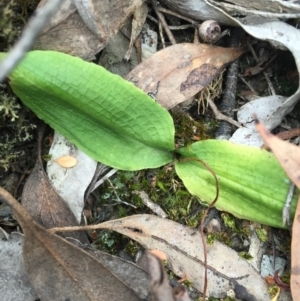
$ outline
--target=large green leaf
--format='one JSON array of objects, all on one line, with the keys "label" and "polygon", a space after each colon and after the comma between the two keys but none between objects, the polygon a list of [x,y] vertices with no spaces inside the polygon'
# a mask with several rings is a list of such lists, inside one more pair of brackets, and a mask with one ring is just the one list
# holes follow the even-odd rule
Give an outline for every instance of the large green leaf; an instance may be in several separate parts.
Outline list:
[{"label": "large green leaf", "polygon": [[[27,54],[25,58],[12,73],[9,77],[11,86],[14,92],[28,107],[53,128],[66,137],[80,149],[93,158],[117,169],[132,170],[157,167],[172,161],[172,152],[174,148],[174,128],[173,121],[168,112],[144,93],[132,84],[96,65],[62,53],[50,51],[34,51]],[[0,60],[4,58],[5,54],[0,54]]]},{"label": "large green leaf", "polygon": [[[195,143],[189,147],[180,149],[179,152],[182,158],[198,158],[206,162],[214,171],[218,178],[220,186],[220,194],[216,206],[219,210],[229,212],[237,217],[254,221],[264,224],[276,227],[283,227],[282,222],[282,211],[289,188],[289,180],[277,161],[272,154],[258,148],[232,144],[228,141],[208,140]],[[211,203],[216,195],[215,181],[211,173],[200,163],[196,161],[179,161],[175,163],[176,171],[189,191],[207,203]],[[296,204],[296,197],[294,197],[292,208],[292,214],[294,213]]]}]

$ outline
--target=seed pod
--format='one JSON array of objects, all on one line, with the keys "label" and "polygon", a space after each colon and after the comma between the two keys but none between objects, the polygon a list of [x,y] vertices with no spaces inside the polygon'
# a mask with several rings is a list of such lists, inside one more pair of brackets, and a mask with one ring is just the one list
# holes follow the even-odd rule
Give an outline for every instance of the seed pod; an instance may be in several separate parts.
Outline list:
[{"label": "seed pod", "polygon": [[221,33],[221,29],[220,25],[217,21],[211,20],[207,20],[205,21],[199,25],[199,35],[200,37],[204,42],[211,43],[217,40],[219,37]]}]

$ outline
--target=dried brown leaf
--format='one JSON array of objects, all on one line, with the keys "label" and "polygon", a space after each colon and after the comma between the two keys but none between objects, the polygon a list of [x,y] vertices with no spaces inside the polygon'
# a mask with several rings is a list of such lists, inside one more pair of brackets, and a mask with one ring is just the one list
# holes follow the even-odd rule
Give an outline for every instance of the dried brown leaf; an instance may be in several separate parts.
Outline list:
[{"label": "dried brown leaf", "polygon": [[89,60],[93,59],[94,55],[105,47],[123,25],[128,17],[142,4],[143,0],[120,0],[116,1],[104,0],[100,1],[94,0],[82,1],[74,0],[77,10],[74,9],[74,5],[68,1],[66,8],[67,12],[58,11],[51,21],[53,28],[47,28],[47,32],[40,36],[34,44],[33,49],[46,50],[54,50],[62,52]]},{"label": "dried brown leaf", "polygon": [[136,9],[133,14],[131,30],[130,41],[129,48],[125,56],[125,60],[129,60],[132,50],[134,43],[139,35],[144,25],[148,12],[148,7],[146,3],[144,2],[141,6]]},{"label": "dried brown leaf", "polygon": [[[107,229],[119,232],[135,240],[148,249],[156,249],[164,252],[167,256],[168,265],[175,274],[182,278],[187,277],[199,291],[203,291],[204,277],[204,269],[203,246],[200,234],[197,230],[184,226],[175,222],[152,215],[142,214],[144,215],[135,215],[116,220],[109,221],[101,224],[84,227],[78,227],[78,229]],[[213,245],[207,245],[208,273],[208,286],[207,291],[208,295],[217,298],[226,298],[226,292],[234,287],[237,298],[245,300],[268,300],[269,296],[267,284],[258,272],[244,259],[239,257],[238,253],[216,240]],[[50,232],[63,231],[67,229],[51,229]],[[72,226],[69,230],[75,230]]]},{"label": "dried brown leaf", "polygon": [[130,288],[143,300],[150,300],[150,284],[148,272],[143,269],[134,263],[113,255],[99,251],[90,247],[84,247],[83,245],[83,249],[98,260],[100,263],[115,275]]},{"label": "dried brown leaf", "polygon": [[130,81],[147,93],[153,95],[158,102],[164,107],[169,109],[193,96],[206,86],[221,73],[226,65],[239,57],[243,53],[243,49],[237,48],[223,48],[211,45],[184,43],[174,45],[166,48],[156,53],[133,69],[125,78]]},{"label": "dried brown leaf", "polygon": [[150,278],[151,290],[154,300],[161,301],[174,301],[172,291],[169,285],[168,278],[160,260],[160,259],[148,252],[147,254],[148,266],[148,270]]},{"label": "dried brown leaf", "polygon": [[94,55],[103,49],[105,45],[95,37],[95,36],[85,25],[78,12],[75,9],[64,21],[55,26],[51,28],[45,33],[39,36],[32,47],[33,50],[53,50],[80,57],[87,60],[92,60],[94,57]]},{"label": "dried brown leaf", "polygon": [[[40,152],[40,144],[42,133],[41,131],[39,135],[38,159],[33,170],[32,171],[25,184],[22,194],[22,204],[27,211],[36,222],[47,228],[51,228],[59,226],[74,226],[78,225],[77,219],[65,201],[58,194],[50,182],[43,168]],[[70,233],[67,233],[67,236],[75,238],[84,243],[89,243],[86,234],[83,232],[74,232]]]},{"label": "dried brown leaf", "polygon": [[23,247],[23,256],[24,266],[28,274],[29,278],[41,300],[45,301],[49,300],[54,301],[68,300],[77,301],[90,300],[97,301],[102,300],[119,301],[121,296],[123,301],[137,301],[141,299],[121,281],[98,261],[86,252],[77,247],[58,236],[52,234],[36,223],[19,203],[6,191],[0,187],[0,198],[11,206],[17,219],[23,230],[25,237]]},{"label": "dried brown leaf", "polygon": [[294,219],[292,231],[291,255],[291,278],[290,283],[291,291],[293,298],[293,300],[297,300],[298,297],[299,299],[300,293],[300,259],[299,255],[300,243],[300,197],[299,197],[297,206]]}]

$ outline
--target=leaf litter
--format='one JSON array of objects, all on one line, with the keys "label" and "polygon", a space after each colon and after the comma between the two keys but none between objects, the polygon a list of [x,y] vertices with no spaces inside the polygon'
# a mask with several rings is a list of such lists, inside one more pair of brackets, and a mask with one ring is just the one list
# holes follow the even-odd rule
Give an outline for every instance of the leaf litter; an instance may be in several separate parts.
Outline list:
[{"label": "leaf litter", "polygon": [[[178,276],[182,278],[187,277],[192,283],[195,288],[202,292],[204,283],[204,271],[205,269],[202,240],[198,231],[169,220],[152,215],[142,214],[144,215],[135,215],[115,220],[108,221],[101,224],[74,228],[74,227],[50,229],[49,232],[64,231],[71,231],[83,229],[109,229],[125,235],[138,242],[147,249],[156,249],[165,253],[167,257],[168,267]],[[240,257],[234,250],[219,242],[215,241],[213,245],[207,245],[208,281],[207,295],[219,298],[224,298],[230,289],[234,289],[236,294],[237,298],[241,297],[245,300],[268,300],[269,296],[267,284],[258,272],[244,259]]]},{"label": "leaf litter", "polygon": [[69,299],[74,301],[93,300],[97,301],[102,300],[120,300],[120,296],[127,301],[142,300],[116,276],[112,273],[93,257],[83,250],[70,243],[58,236],[50,233],[35,222],[21,205],[6,191],[2,188],[0,188],[1,199],[11,206],[18,221],[25,235],[22,252],[24,267],[35,290],[39,297],[43,300],[51,300],[56,301]]},{"label": "leaf litter", "polygon": [[130,81],[145,92],[152,95],[161,105],[167,109],[171,108],[193,96],[206,86],[222,72],[225,66],[239,57],[245,51],[241,48],[224,48],[210,45],[186,43],[182,43],[171,46],[159,51],[133,69],[125,78]]},{"label": "leaf litter", "polygon": [[[52,228],[56,226],[79,225],[78,221],[68,205],[57,193],[50,182],[44,170],[41,155],[41,142],[44,130],[43,126],[39,131],[38,136],[38,158],[34,167],[24,186],[22,197],[22,204],[27,211],[36,222],[47,228]],[[83,243],[88,243],[87,235],[82,232],[67,233],[68,235],[77,239]]]}]

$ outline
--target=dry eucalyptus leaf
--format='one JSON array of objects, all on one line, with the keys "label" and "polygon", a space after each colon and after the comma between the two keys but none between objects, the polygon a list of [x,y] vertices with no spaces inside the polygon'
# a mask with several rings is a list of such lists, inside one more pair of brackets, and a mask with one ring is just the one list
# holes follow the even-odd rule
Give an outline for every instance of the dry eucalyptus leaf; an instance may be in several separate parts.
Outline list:
[{"label": "dry eucalyptus leaf", "polygon": [[[73,2],[73,0],[64,0],[60,6],[59,10],[55,13],[49,21],[44,28],[42,32],[43,34],[47,32],[49,29],[53,28],[59,24],[67,19],[70,15],[76,11],[76,8]],[[41,0],[39,4],[38,3],[38,8],[40,8],[44,6],[48,1],[52,1],[50,0]]]},{"label": "dry eucalyptus leaf", "polygon": [[14,232],[10,234],[7,240],[1,239],[0,242],[0,256],[1,260],[0,269],[0,292],[1,300],[10,301],[22,301],[26,300],[30,301],[37,300],[38,297],[34,290],[24,269],[22,261],[22,250],[21,246],[23,239],[23,234]]},{"label": "dry eucalyptus leaf", "polygon": [[120,279],[124,283],[130,288],[143,300],[150,300],[150,287],[149,274],[144,270],[132,262],[130,262],[119,257],[108,254],[94,249],[88,248],[84,248],[84,250],[94,257],[105,267]]},{"label": "dry eucalyptus leaf", "polygon": [[75,166],[67,170],[59,165],[52,159],[47,162],[47,172],[49,179],[56,191],[64,200],[68,205],[74,214],[79,224],[80,223],[83,209],[85,192],[92,180],[97,166],[97,162],[78,149],[64,137],[56,132],[55,132],[52,144],[49,153],[52,158],[60,158],[64,155],[68,154],[68,157],[75,158],[77,162]]},{"label": "dry eucalyptus leaf", "polygon": [[141,6],[136,9],[133,14],[131,32],[129,48],[125,56],[125,60],[129,60],[132,50],[133,46],[135,41],[139,35],[142,29],[146,19],[148,11],[148,7],[146,3],[144,2]]},{"label": "dry eucalyptus leaf", "polygon": [[160,103],[165,108],[169,109],[193,96],[206,86],[222,72],[225,66],[239,57],[243,53],[243,49],[235,48],[225,48],[202,44],[183,43],[174,45],[166,48],[156,53],[133,69],[125,78],[130,81],[145,92],[155,97],[156,101]]},{"label": "dry eucalyptus leaf", "polygon": [[293,300],[297,300],[298,297],[299,299],[300,293],[300,272],[299,274],[300,266],[300,259],[299,255],[300,241],[300,197],[299,197],[297,206],[294,219],[292,231],[291,257],[291,278],[290,283]]},{"label": "dry eucalyptus leaf", "polygon": [[64,7],[53,18],[50,22],[52,27],[50,28],[38,38],[33,46],[33,49],[46,50],[53,50],[62,52],[89,60],[94,59],[95,54],[102,50],[118,31],[122,26],[128,17],[142,4],[142,0],[102,1],[93,0],[83,1],[74,1],[77,10],[74,10],[74,5],[68,1]]},{"label": "dry eucalyptus leaf", "polygon": [[128,17],[139,7],[143,4],[143,0],[114,0],[116,1],[106,0],[99,1],[95,0],[74,0],[74,2],[78,12],[84,21],[86,26],[94,33],[101,42],[106,43],[108,39],[112,38],[119,30],[123,25]]},{"label": "dry eucalyptus leaf", "polygon": [[176,287],[173,290],[174,300],[177,301],[191,301],[190,297],[189,296],[187,291],[184,286],[181,285]]},{"label": "dry eucalyptus leaf", "polygon": [[23,245],[23,256],[24,266],[28,274],[30,280],[41,300],[46,301],[62,301],[60,300],[85,301],[90,300],[97,301],[102,300],[119,301],[121,296],[123,301],[137,301],[141,299],[121,281],[98,261],[86,252],[77,247],[58,236],[52,234],[36,223],[19,203],[6,191],[0,187],[0,198],[11,206],[17,219],[23,230],[25,237]]},{"label": "dry eucalyptus leaf", "polygon": [[254,0],[250,1],[244,0],[235,0],[234,2],[224,1],[206,0],[204,1],[211,4],[217,9],[222,9],[227,13],[232,16],[242,16],[240,17],[253,15],[256,16],[260,16],[271,19],[272,18],[288,19],[293,18],[300,18],[300,5],[295,1],[269,0],[262,1],[260,0]]},{"label": "dry eucalyptus leaf", "polygon": [[173,295],[171,289],[169,285],[168,278],[166,273],[159,258],[158,258],[150,253],[147,253],[148,265],[148,270],[150,278],[151,290],[154,300],[161,301],[174,301]]},{"label": "dry eucalyptus leaf", "polygon": [[[40,144],[42,139],[43,129],[40,129],[38,139],[38,158],[36,163],[24,186],[22,194],[22,204],[27,211],[36,222],[47,228],[51,228],[59,226],[74,226],[79,224],[75,216],[65,201],[59,196],[50,182],[44,170],[42,163]],[[75,232],[66,234],[69,236],[77,239],[82,243],[89,243],[86,234],[83,232]]]},{"label": "dry eucalyptus leaf", "polygon": [[50,26],[46,27],[45,31],[38,37],[32,47],[33,50],[52,50],[61,52],[80,57],[87,60],[93,60],[96,53],[103,49],[104,45],[95,36],[85,25],[82,19],[79,15],[74,6],[72,0],[68,0],[53,17],[50,21]]},{"label": "dry eucalyptus leaf", "polygon": [[191,18],[198,21],[207,20],[215,20],[222,24],[231,25],[236,25],[230,18],[219,12],[219,11],[207,4],[205,0],[184,0],[186,1],[178,0],[161,0],[161,2],[169,7],[173,10],[177,11],[178,13]]},{"label": "dry eucalyptus leaf", "polygon": [[[199,231],[190,228],[169,220],[157,217],[158,216],[143,214],[145,215],[135,215],[116,220],[111,221],[88,227],[91,229],[109,229],[125,235],[138,242],[148,249],[157,249],[165,253],[167,257],[168,265],[175,274],[182,278],[187,276],[195,288],[202,292],[204,283],[204,269],[203,246]],[[239,257],[238,253],[216,240],[213,245],[207,245],[208,271],[208,284],[207,293],[211,296],[217,298],[225,298],[226,292],[234,287],[237,298],[248,300],[269,300],[268,287],[261,275],[244,259]],[[52,229],[53,232],[58,229]]]}]

